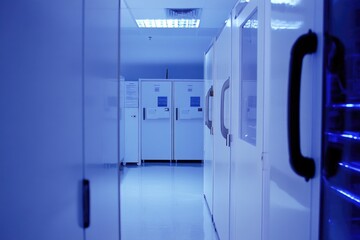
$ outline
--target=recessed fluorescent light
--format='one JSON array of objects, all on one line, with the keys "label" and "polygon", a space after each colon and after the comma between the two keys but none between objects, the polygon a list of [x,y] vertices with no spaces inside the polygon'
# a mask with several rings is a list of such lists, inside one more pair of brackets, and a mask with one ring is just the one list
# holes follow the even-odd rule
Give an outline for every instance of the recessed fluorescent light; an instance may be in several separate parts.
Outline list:
[{"label": "recessed fluorescent light", "polygon": [[[302,21],[286,21],[282,20],[272,19],[271,22],[271,28],[274,30],[293,30],[298,29],[302,27],[303,23]],[[247,28],[256,29],[258,28],[258,20],[254,19],[250,19],[244,24],[243,28]]]},{"label": "recessed fluorescent light", "polygon": [[302,0],[271,0],[271,3],[274,4],[283,4],[292,6],[296,6],[300,4]]},{"label": "recessed fluorescent light", "polygon": [[136,22],[138,26],[138,27],[143,28],[198,28],[200,24],[200,19],[137,19]]},{"label": "recessed fluorescent light", "polygon": [[271,19],[271,28],[275,30],[294,30],[298,29],[302,27],[303,23],[302,21],[286,21],[273,19],[272,21]]}]

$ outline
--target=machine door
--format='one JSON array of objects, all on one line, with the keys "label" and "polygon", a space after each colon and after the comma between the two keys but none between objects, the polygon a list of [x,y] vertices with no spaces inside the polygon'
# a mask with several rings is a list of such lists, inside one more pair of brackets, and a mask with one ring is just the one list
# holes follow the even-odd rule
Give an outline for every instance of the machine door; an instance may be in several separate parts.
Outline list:
[{"label": "machine door", "polygon": [[[225,240],[229,239],[229,205],[230,183],[230,149],[229,140],[230,118],[230,90],[229,92],[231,69],[230,59],[231,53],[231,31],[230,24],[227,24],[222,31],[215,44],[215,68],[213,108],[213,118],[212,123],[214,131],[214,175],[213,210],[213,218],[216,229],[220,239]],[[231,19],[227,21],[230,23]]]},{"label": "machine door", "polygon": [[264,149],[266,159],[268,159],[269,166],[265,165],[269,172],[265,186],[266,192],[264,205],[267,221],[265,225],[264,235],[273,240],[288,240],[318,239],[318,234],[320,183],[319,175],[321,158],[321,81],[322,71],[321,36],[322,28],[321,18],[316,18],[317,14],[322,13],[322,6],[321,1],[285,1],[272,1],[271,7],[266,6],[265,12],[270,11],[266,20],[267,25],[265,35],[265,54],[266,58],[264,82],[266,87],[264,91],[266,96],[264,102],[266,135]]},{"label": "machine door", "polygon": [[360,70],[360,2],[351,0],[339,1],[329,0],[326,7],[325,22],[325,54],[324,63],[325,67],[324,76],[325,93],[324,97],[323,144],[322,178],[321,215],[321,222],[320,239],[360,239]]},{"label": "machine door", "polygon": [[205,54],[205,60],[204,69],[205,67],[204,76],[204,94],[203,92],[204,100],[204,122],[203,126],[204,130],[203,132],[204,136],[204,148],[203,152],[204,172],[204,196],[208,205],[211,215],[213,212],[213,190],[214,152],[214,148],[213,125],[212,127],[213,119],[213,77],[214,55],[214,47],[211,47],[209,51]]},{"label": "machine door", "polygon": [[233,80],[231,83],[232,108],[231,115],[231,133],[232,137],[231,148],[231,181],[230,214],[231,218],[230,229],[230,239],[261,239],[262,223],[262,196],[263,166],[262,162],[263,144],[263,79],[262,75],[263,59],[263,44],[263,25],[259,23],[259,27],[255,27],[255,23],[263,21],[263,16],[259,12],[262,6],[258,6],[257,1],[252,1],[245,6],[240,13],[234,12],[233,17]]},{"label": "machine door", "polygon": [[203,119],[203,82],[191,82],[187,81],[182,82],[178,81],[173,83],[174,109],[174,128],[173,137],[174,145],[173,149],[174,153],[174,160],[203,160],[203,129],[202,125]]},{"label": "machine door", "polygon": [[141,83],[141,106],[140,110],[141,118],[141,160],[172,160],[172,116],[171,112],[172,108],[171,93],[172,88],[171,86],[171,82],[163,81],[147,81],[143,80]]}]

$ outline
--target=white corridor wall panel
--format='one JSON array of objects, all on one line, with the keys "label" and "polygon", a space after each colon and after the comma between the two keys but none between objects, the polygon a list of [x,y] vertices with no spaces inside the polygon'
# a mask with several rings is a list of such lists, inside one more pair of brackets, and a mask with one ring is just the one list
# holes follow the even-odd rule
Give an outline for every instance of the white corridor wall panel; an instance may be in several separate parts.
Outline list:
[{"label": "white corridor wall panel", "polygon": [[203,160],[203,92],[203,81],[189,80],[178,80],[173,82],[173,120],[173,160]]},{"label": "white corridor wall panel", "polygon": [[124,92],[125,96],[125,134],[124,138],[125,142],[125,149],[124,164],[129,163],[136,163],[140,164],[139,149],[139,132],[140,134],[139,127],[139,85],[137,81],[125,81],[125,90]]}]

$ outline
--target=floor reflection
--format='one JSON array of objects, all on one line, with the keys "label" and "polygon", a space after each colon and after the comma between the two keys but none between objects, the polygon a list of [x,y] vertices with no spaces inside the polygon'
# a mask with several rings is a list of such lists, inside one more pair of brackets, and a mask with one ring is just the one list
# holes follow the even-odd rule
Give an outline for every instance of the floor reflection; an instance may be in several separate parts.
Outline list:
[{"label": "floor reflection", "polygon": [[147,163],[143,166],[126,166],[122,168],[121,187],[121,222],[122,240],[184,240],[216,240],[217,238],[211,221],[211,217],[208,210],[203,197],[203,167],[201,163],[186,164],[184,163],[172,164]]}]

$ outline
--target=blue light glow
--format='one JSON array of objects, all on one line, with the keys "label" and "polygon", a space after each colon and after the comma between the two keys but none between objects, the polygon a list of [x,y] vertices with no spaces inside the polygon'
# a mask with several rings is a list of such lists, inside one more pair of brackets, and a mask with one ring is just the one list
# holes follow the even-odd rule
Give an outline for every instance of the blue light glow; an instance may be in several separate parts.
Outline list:
[{"label": "blue light glow", "polygon": [[340,137],[341,138],[342,138],[354,140],[360,140],[360,138],[359,133],[353,132],[336,133],[328,132],[327,134],[331,139],[336,140],[338,141]]},{"label": "blue light glow", "polygon": [[351,202],[357,205],[358,206],[360,206],[360,199],[359,197],[355,195],[350,192],[337,188],[333,186],[330,187],[330,188],[341,194],[341,195],[347,199]]},{"label": "blue light glow", "polygon": [[341,134],[342,137],[350,139],[359,140],[360,140],[360,137],[356,135],[350,134]]},{"label": "blue light glow", "polygon": [[350,103],[346,104],[336,104],[332,105],[332,107],[337,108],[353,108],[360,109],[360,105],[359,103],[355,104]]},{"label": "blue light glow", "polygon": [[357,172],[360,173],[360,169],[354,166],[344,163],[339,163],[340,166],[344,167]]}]

